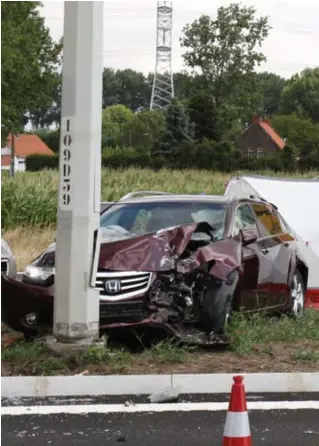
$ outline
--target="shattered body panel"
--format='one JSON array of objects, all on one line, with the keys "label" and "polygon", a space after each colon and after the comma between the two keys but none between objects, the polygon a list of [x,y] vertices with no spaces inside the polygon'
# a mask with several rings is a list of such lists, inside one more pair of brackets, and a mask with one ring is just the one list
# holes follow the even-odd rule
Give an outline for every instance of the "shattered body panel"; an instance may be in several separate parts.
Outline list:
[{"label": "shattered body panel", "polygon": [[[235,269],[240,268],[240,253],[241,245],[237,242],[233,240],[225,240],[218,242],[212,243],[213,239],[211,238],[210,243],[203,246],[199,246],[205,242],[199,240],[196,244],[196,241],[191,239],[193,234],[200,233],[206,234],[208,237],[212,237],[210,231],[213,229],[206,223],[192,224],[163,230],[153,234],[149,234],[124,241],[117,241],[101,245],[99,265],[100,269],[119,271],[125,271],[129,270],[136,271],[163,272],[174,270],[184,274],[192,272],[208,262],[213,262],[210,273],[220,279],[225,279],[229,273]],[[190,243],[197,245],[192,251],[188,251],[185,258],[185,252]]]},{"label": "shattered body panel", "polygon": [[[136,307],[140,305],[141,310],[136,321],[117,321],[110,324],[103,320],[102,314],[111,311],[111,304],[101,301],[101,330],[148,325],[156,327],[163,327],[181,340],[199,344],[214,344],[223,340],[222,336],[205,332],[195,325],[200,323],[200,308],[202,295],[209,283],[220,286],[231,272],[241,269],[240,260],[241,244],[233,240],[225,240],[213,243],[212,229],[206,222],[177,227],[138,237],[101,244],[99,270],[128,271],[146,271],[154,273],[153,281],[147,297],[138,295],[133,301],[117,303],[117,308],[130,304]],[[52,325],[54,285],[48,287],[30,284],[19,280],[2,277],[3,304],[3,322],[16,329],[20,324],[26,329],[33,331],[46,332]],[[39,324],[29,327],[23,316],[34,312],[38,314]],[[51,246],[47,255],[52,257],[54,253]],[[192,236],[202,234],[197,239]]]}]

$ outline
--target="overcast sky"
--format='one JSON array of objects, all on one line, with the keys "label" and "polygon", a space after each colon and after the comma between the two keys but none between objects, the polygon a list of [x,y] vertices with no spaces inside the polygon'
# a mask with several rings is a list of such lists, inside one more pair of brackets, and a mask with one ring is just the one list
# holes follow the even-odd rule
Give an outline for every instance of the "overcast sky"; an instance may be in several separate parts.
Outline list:
[{"label": "overcast sky", "polygon": [[[243,4],[248,6],[252,5],[257,9],[258,15],[268,15],[273,28],[263,47],[263,51],[267,58],[267,62],[261,69],[277,73],[286,78],[308,66],[319,66],[319,0],[243,0]],[[133,0],[105,0],[104,5],[104,66],[119,69],[130,68],[147,73],[154,70],[155,62],[156,27],[156,0],[137,1]],[[232,2],[228,0],[174,0],[173,5],[173,70],[178,71],[183,68],[182,49],[179,42],[184,25],[205,14],[215,17],[218,6],[227,5]],[[56,1],[44,1],[42,11],[53,38],[57,40],[63,35],[63,22],[64,2]]]}]

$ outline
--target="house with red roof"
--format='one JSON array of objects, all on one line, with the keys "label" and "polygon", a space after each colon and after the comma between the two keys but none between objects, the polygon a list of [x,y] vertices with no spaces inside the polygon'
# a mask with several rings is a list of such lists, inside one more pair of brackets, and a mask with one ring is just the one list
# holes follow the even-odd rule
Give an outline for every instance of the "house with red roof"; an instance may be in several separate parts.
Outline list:
[{"label": "house with red roof", "polygon": [[253,116],[251,123],[245,131],[239,138],[236,143],[238,149],[246,156],[259,157],[263,156],[265,154],[269,154],[283,150],[286,144],[284,140],[280,136],[272,127],[270,121],[267,119],[263,119],[259,116]]},{"label": "house with red roof", "polygon": [[[14,136],[15,156],[15,172],[24,172],[26,168],[25,160],[27,156],[36,154],[37,155],[44,155],[53,156],[54,152],[44,143],[38,135],[30,134],[19,134]],[[12,135],[10,134],[8,135],[6,147],[1,148],[1,170],[10,170],[11,160],[11,153]]]}]

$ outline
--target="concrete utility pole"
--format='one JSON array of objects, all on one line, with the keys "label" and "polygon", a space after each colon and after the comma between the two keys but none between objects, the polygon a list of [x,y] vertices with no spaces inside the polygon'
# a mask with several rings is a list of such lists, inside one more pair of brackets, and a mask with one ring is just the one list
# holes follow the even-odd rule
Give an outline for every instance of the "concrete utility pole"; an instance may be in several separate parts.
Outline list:
[{"label": "concrete utility pole", "polygon": [[62,91],[62,105],[59,176],[58,219],[56,239],[56,274],[54,304],[54,334],[58,341],[70,343],[90,343],[98,336],[99,324],[99,292],[90,286],[90,279],[93,257],[94,231],[98,229],[100,222],[101,150],[102,77],[103,63],[103,1],[65,1]]}]

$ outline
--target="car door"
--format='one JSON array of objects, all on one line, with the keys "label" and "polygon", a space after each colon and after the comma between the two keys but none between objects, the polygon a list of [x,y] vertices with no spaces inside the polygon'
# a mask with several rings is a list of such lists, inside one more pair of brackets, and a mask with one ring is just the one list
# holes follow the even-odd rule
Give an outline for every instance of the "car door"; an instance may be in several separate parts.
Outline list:
[{"label": "car door", "polygon": [[269,309],[281,307],[286,303],[289,293],[289,279],[291,266],[294,262],[294,238],[289,232],[279,214],[273,206],[263,203],[257,203],[252,205],[252,207],[255,213],[263,241],[262,248],[268,252],[272,260],[272,267],[267,306]]},{"label": "car door", "polygon": [[259,230],[254,213],[248,203],[240,203],[236,209],[234,215],[234,219],[232,233],[232,237],[240,240],[240,231],[247,229],[253,230],[256,234],[258,238],[255,242],[243,247],[243,275],[239,284],[240,288],[239,306],[245,311],[255,311],[264,308],[266,304],[269,292],[271,269],[271,258],[268,252],[264,252],[260,244],[262,242]]}]

